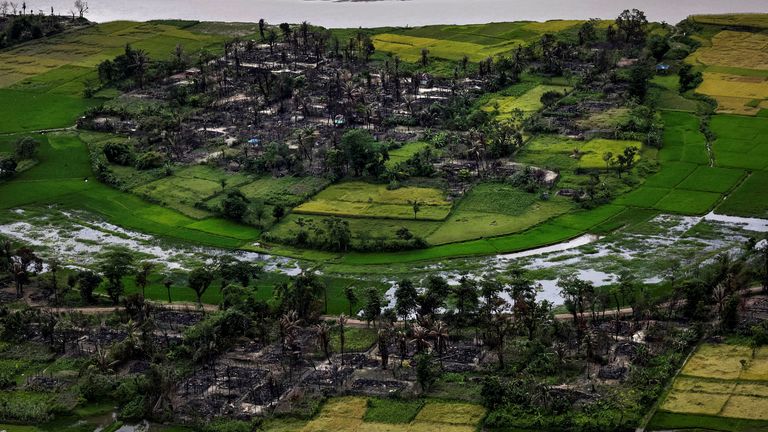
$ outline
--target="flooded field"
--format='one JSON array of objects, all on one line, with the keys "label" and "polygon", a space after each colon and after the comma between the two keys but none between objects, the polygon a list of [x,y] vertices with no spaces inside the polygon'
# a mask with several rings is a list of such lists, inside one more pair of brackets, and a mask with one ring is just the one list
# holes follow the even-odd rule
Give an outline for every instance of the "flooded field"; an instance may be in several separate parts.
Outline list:
[{"label": "flooded field", "polygon": [[[384,283],[392,286],[386,293],[387,301],[393,306],[396,281],[406,277],[417,279],[428,274],[439,273],[455,285],[462,276],[481,278],[501,274],[512,268],[527,269],[542,287],[538,298],[561,304],[557,281],[559,277],[574,273],[598,287],[613,284],[622,272],[629,271],[639,280],[649,284],[659,283],[684,267],[698,265],[722,253],[740,253],[750,237],[760,232],[768,232],[768,220],[730,217],[711,213],[702,217],[662,215],[626,230],[603,237],[587,234],[563,243],[515,253],[483,257],[446,260],[440,263],[418,263],[395,269],[367,268],[355,276],[360,279]],[[318,264],[278,256],[242,251],[230,251],[170,242],[145,234],[124,229],[98,220],[86,213],[55,212],[45,215],[17,210],[6,216],[7,221],[0,225],[0,234],[31,245],[45,256],[56,255],[69,267],[87,267],[97,263],[102,253],[116,247],[124,247],[169,270],[187,270],[201,263],[210,262],[225,253],[242,260],[262,263],[265,271],[293,275]],[[332,265],[325,267],[321,265],[319,271],[330,276],[337,272]]]}]

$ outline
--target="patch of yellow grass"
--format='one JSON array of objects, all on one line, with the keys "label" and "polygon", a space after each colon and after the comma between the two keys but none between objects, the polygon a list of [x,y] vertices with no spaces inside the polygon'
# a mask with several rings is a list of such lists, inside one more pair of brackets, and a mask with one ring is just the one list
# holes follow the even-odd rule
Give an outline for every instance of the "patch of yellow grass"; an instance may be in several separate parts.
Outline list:
[{"label": "patch of yellow grass", "polygon": [[484,45],[466,42],[410,36],[396,34],[384,33],[373,37],[374,45],[377,51],[390,52],[409,62],[420,61],[422,49],[428,49],[430,57],[434,57],[455,60],[461,59],[465,54],[471,61],[479,61],[491,56],[510,51],[525,42],[521,40],[510,40],[496,45]]},{"label": "patch of yellow grass", "polygon": [[740,383],[735,387],[734,394],[744,396],[748,396],[761,397],[768,398],[768,385],[764,384],[754,383]]},{"label": "patch of yellow grass", "polygon": [[730,398],[720,414],[721,416],[726,417],[760,420],[768,420],[768,398],[735,395]]},{"label": "patch of yellow grass", "polygon": [[433,402],[432,402],[426,404],[415,418],[415,422],[432,422],[445,423],[457,425],[476,425],[482,419],[485,414],[485,409],[480,406],[472,404]]},{"label": "patch of yellow grass", "polygon": [[712,39],[712,46],[701,48],[697,56],[698,61],[707,65],[717,65],[762,70],[768,70],[768,35],[754,33],[725,30],[715,35]]},{"label": "patch of yellow grass", "polygon": [[750,360],[747,367],[742,373],[740,377],[741,379],[750,380],[768,381],[768,358],[762,358],[757,356]]},{"label": "patch of yellow grass", "polygon": [[759,112],[760,108],[750,106],[750,104],[753,99],[736,97],[720,96],[711,96],[718,102],[717,112],[724,114],[731,114],[753,116]]},{"label": "patch of yellow grass", "polygon": [[[550,20],[552,21],[540,22],[532,22],[528,23],[523,27],[527,30],[529,30],[544,34],[545,33],[556,33],[568,29],[577,25],[581,25],[584,21],[576,20]],[[598,27],[604,27],[603,22]]]},{"label": "patch of yellow grass", "polygon": [[701,346],[684,367],[682,371],[683,375],[709,378],[726,379],[738,379],[742,369],[740,359],[748,360],[751,356],[751,349],[745,346],[731,345],[722,344],[718,345],[705,344]]},{"label": "patch of yellow grass", "polygon": [[681,392],[690,392],[711,393],[728,394],[732,393],[737,386],[735,382],[723,381],[708,381],[695,378],[684,377],[680,377],[673,383],[673,390]]},{"label": "patch of yellow grass", "polygon": [[726,394],[698,393],[696,392],[672,390],[667,397],[661,406],[661,409],[671,412],[714,415],[718,414],[729,399],[730,395]]},{"label": "patch of yellow grass", "polygon": [[570,87],[553,85],[538,85],[520,96],[504,96],[495,98],[481,108],[489,112],[498,109],[500,119],[509,118],[514,110],[519,110],[528,113],[536,111],[542,108],[541,97],[549,91],[554,91],[564,93],[570,90]]},{"label": "patch of yellow grass", "polygon": [[322,416],[307,423],[307,425],[302,428],[302,432],[358,432],[363,423],[362,419],[358,419],[343,417],[326,417]]},{"label": "patch of yellow grass", "polygon": [[478,428],[476,426],[447,424],[443,423],[422,422],[416,421],[410,425],[406,430],[408,432],[475,432]]},{"label": "patch of yellow grass", "polygon": [[757,28],[768,28],[768,14],[752,13],[734,13],[732,14],[695,15],[691,17],[697,23],[718,25],[741,26],[745,26]]},{"label": "patch of yellow grass", "polygon": [[415,201],[420,204],[420,210],[417,214],[418,220],[444,220],[450,212],[451,203],[446,200],[443,192],[439,189],[418,187],[404,187],[389,191],[386,186],[356,181],[341,183],[331,186],[322,191],[311,200],[294,209],[295,213],[395,219],[414,219],[413,209],[410,202]]},{"label": "patch of yellow grass", "polygon": [[361,432],[406,432],[409,425],[407,424],[395,424],[372,422],[364,422],[358,430]]},{"label": "patch of yellow grass", "polygon": [[768,78],[748,76],[704,72],[704,80],[697,90],[697,92],[713,96],[723,96],[745,98],[750,99],[764,99],[768,98]]},{"label": "patch of yellow grass", "polygon": [[363,397],[342,397],[332,399],[324,406],[321,413],[321,417],[330,417],[334,418],[341,417],[345,417],[359,419],[363,418],[367,409],[367,399]]}]

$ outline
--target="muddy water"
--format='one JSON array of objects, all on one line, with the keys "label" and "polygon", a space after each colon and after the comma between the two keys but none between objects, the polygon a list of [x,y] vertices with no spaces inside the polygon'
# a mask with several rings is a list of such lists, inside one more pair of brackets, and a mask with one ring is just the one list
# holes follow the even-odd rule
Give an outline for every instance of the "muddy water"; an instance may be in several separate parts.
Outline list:
[{"label": "muddy water", "polygon": [[[257,22],[261,17],[272,23],[287,22],[297,23],[306,20],[314,24],[330,27],[412,26],[434,24],[460,24],[528,20],[615,18],[623,9],[638,8],[643,9],[651,20],[675,23],[691,14],[734,12],[768,12],[768,3],[764,0],[679,0],[672,2],[663,0],[398,0],[160,0],[90,0],[88,18],[98,21],[127,20],[145,20],[171,18],[216,21]],[[27,6],[34,11],[42,10],[49,14],[52,5],[57,13],[67,13],[72,7],[73,0],[27,0]]]}]

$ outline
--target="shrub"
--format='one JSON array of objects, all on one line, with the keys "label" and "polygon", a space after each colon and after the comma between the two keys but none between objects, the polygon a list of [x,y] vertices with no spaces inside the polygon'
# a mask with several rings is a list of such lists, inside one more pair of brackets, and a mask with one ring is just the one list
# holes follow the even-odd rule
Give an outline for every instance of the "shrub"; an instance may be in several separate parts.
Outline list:
[{"label": "shrub", "polygon": [[37,154],[39,146],[39,142],[35,140],[30,137],[23,137],[14,142],[15,152],[15,156],[17,160],[33,159]]},{"label": "shrub", "polygon": [[105,156],[109,162],[120,165],[127,166],[133,165],[134,161],[133,149],[127,143],[121,142],[109,142],[104,145],[103,150]]},{"label": "shrub", "polygon": [[165,163],[165,157],[162,153],[155,151],[150,151],[143,153],[137,158],[136,163],[136,168],[140,170],[144,170],[162,167]]}]

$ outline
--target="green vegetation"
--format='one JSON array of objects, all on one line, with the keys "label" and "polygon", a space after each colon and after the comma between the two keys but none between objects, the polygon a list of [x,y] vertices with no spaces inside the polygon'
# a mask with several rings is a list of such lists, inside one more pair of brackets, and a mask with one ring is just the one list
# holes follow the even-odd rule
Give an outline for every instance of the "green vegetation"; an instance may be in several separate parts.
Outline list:
[{"label": "green vegetation", "polygon": [[424,405],[424,401],[420,400],[375,399],[369,399],[367,408],[364,418],[364,422],[373,422],[394,424],[411,423]]},{"label": "green vegetation", "polygon": [[[380,185],[351,181],[332,185],[322,191],[306,203],[301,205],[294,209],[295,213],[396,219],[431,220],[444,220],[450,211],[451,205],[445,198],[442,191],[433,188],[413,187],[403,187],[392,190],[388,189],[386,185]],[[414,210],[414,203],[418,204],[419,210]]]},{"label": "green vegetation", "polygon": [[241,226],[236,227],[229,222],[214,223],[211,219],[204,223],[172,210],[146,202],[136,196],[107,187],[94,179],[91,170],[88,152],[84,143],[74,133],[62,132],[42,135],[38,158],[41,163],[15,177],[13,181],[0,184],[0,207],[10,209],[22,206],[41,206],[56,204],[68,208],[92,211],[107,218],[111,222],[121,226],[162,236],[229,248],[237,247],[245,243],[244,239],[254,239],[258,237],[257,229]]},{"label": "green vegetation", "polygon": [[768,213],[768,204],[764,198],[765,191],[768,190],[768,172],[764,171],[759,171],[753,173],[735,190],[729,196],[717,209],[719,212],[731,215],[751,217],[765,217]]}]

